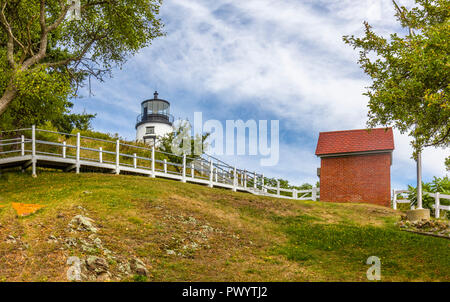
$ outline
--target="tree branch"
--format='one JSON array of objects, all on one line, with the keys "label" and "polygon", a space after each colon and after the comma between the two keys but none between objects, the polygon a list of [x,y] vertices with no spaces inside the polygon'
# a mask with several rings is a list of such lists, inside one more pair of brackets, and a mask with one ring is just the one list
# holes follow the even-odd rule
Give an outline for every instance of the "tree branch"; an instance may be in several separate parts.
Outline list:
[{"label": "tree branch", "polygon": [[42,60],[46,56],[48,37],[48,33],[58,27],[62,22],[66,16],[67,12],[71,5],[66,5],[62,7],[60,15],[54,23],[47,27],[45,19],[45,0],[41,0],[40,5],[40,16],[41,36],[40,45],[38,53],[34,55],[23,63],[23,69],[26,69]]}]

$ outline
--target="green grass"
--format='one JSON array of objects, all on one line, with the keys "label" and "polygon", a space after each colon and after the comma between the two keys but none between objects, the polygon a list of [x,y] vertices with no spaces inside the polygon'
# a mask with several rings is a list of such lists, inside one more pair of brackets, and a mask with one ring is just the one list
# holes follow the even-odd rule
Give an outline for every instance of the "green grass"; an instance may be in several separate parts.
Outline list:
[{"label": "green grass", "polygon": [[[39,170],[36,180],[26,173],[3,173],[0,180],[0,222],[0,281],[65,281],[67,256],[84,257],[93,253],[101,257],[101,251],[83,252],[77,248],[61,249],[62,245],[46,243],[49,235],[66,238],[74,235],[67,232],[67,225],[73,216],[82,214],[94,219],[99,230],[98,236],[106,247],[118,256],[117,261],[111,261],[111,273],[117,272],[118,262],[137,257],[146,263],[150,277],[123,276],[122,281],[366,281],[367,259],[370,255],[381,258],[382,281],[449,281],[450,261],[450,240],[402,232],[393,225],[401,213],[384,207],[360,204],[342,204],[307,201],[295,201],[257,196],[173,181],[146,177],[87,173],[79,174]],[[31,216],[17,219],[10,202],[36,203],[46,205],[43,209]],[[8,235],[19,236],[28,247],[22,250],[5,242]],[[174,250],[177,255],[168,255],[167,250]]]}]

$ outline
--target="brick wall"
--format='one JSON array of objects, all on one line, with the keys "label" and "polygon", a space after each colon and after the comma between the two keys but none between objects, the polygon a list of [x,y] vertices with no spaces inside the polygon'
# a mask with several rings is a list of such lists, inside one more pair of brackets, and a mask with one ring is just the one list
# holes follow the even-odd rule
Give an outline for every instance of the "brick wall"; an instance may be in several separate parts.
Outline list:
[{"label": "brick wall", "polygon": [[334,157],[325,157],[321,158],[320,193],[320,199],[323,201],[340,202],[361,202],[381,205],[390,206],[390,175],[391,153],[381,153],[379,154],[374,154]]}]

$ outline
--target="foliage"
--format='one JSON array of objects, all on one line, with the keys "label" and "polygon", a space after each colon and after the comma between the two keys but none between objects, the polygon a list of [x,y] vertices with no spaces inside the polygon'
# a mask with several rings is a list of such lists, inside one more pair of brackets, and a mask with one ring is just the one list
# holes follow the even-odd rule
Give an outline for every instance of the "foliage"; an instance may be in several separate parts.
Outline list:
[{"label": "foliage", "polygon": [[445,159],[446,170],[449,171],[450,171],[450,156]]},{"label": "foliage", "polygon": [[377,35],[369,24],[365,22],[365,35],[361,38],[353,36],[344,36],[344,42],[359,50],[359,63],[365,72],[372,78],[373,82],[365,94],[369,97],[369,117],[368,126],[373,127],[377,125],[388,126],[392,125],[398,128],[401,133],[407,133],[415,139],[413,145],[416,152],[427,146],[448,146],[450,139],[450,82],[450,38],[450,2],[446,0],[415,0],[417,6],[409,10],[404,7],[400,7],[393,1],[397,11],[396,16],[402,27],[410,32],[405,35],[394,33],[388,38]]},{"label": "foliage", "polygon": [[134,54],[140,49],[149,45],[152,40],[163,35],[161,21],[158,17],[161,0],[137,0],[133,1],[123,0],[99,1],[81,0],[81,20],[72,21],[67,17],[74,1],[49,0],[45,1],[19,0],[0,0],[0,118],[0,127],[18,127],[32,123],[39,125],[45,121],[49,121],[61,131],[69,132],[74,128],[87,129],[93,116],[88,114],[68,114],[73,105],[68,99],[77,96],[78,89],[91,77],[101,80],[112,71],[115,66],[122,66],[130,55]]},{"label": "foliage", "polygon": [[[434,176],[433,181],[428,183],[422,182],[422,191],[423,193],[422,198],[422,202],[423,208],[430,209],[433,214],[435,209],[432,207],[435,203],[435,199],[427,194],[426,192],[430,193],[434,193],[438,192],[443,194],[450,195],[450,178],[447,176],[440,178]],[[408,196],[408,200],[410,200],[412,205],[417,205],[417,188],[409,185],[408,190],[412,192]],[[450,200],[445,199],[441,198],[440,201],[441,205],[450,205]],[[445,211],[445,212],[450,219],[450,211]]]},{"label": "foliage", "polygon": [[186,164],[187,164],[200,157],[204,153],[207,148],[206,138],[211,134],[207,133],[200,135],[192,136],[190,132],[191,126],[188,121],[179,121],[174,127],[174,131],[158,138],[157,145],[159,149],[170,154],[166,154],[169,161],[173,163],[182,164],[183,160],[183,151],[186,155]]}]

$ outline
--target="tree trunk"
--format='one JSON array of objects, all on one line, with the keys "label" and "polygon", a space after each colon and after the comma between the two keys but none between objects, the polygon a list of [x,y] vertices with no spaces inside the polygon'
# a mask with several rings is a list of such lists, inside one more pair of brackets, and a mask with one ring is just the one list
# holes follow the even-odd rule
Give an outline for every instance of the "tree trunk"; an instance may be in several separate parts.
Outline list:
[{"label": "tree trunk", "polygon": [[12,84],[9,84],[5,91],[0,100],[0,115],[2,115],[6,110],[8,106],[14,98],[16,96],[17,90]]}]

